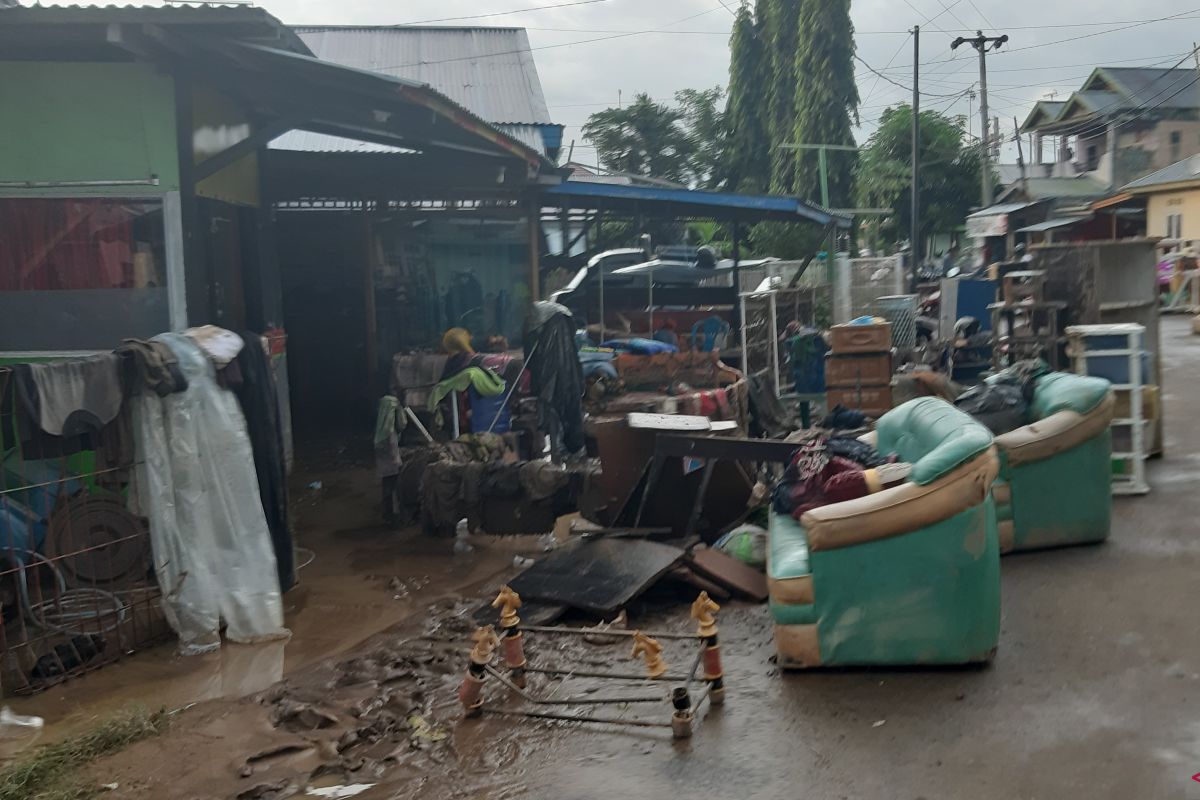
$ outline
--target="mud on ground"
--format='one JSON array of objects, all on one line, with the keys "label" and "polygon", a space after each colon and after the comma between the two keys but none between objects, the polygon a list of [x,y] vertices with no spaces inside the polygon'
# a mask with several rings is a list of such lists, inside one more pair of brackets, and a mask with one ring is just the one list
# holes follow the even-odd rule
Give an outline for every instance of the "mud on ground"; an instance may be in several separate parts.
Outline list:
[{"label": "mud on ground", "polygon": [[[93,765],[89,774],[98,784],[118,784],[120,797],[132,800],[280,800],[324,787],[372,784],[359,798],[417,798],[432,800],[485,797],[500,800],[527,796],[526,774],[533,768],[542,768],[562,737],[584,729],[575,723],[490,716],[466,720],[456,699],[476,626],[472,616],[480,598],[447,600],[433,605],[423,623],[403,626],[372,638],[351,657],[334,658],[296,673],[267,690],[244,699],[203,703],[180,713],[170,732]],[[553,668],[642,672],[642,662],[629,660],[629,639],[612,637],[585,642],[582,638],[528,635],[526,650],[530,663]],[[669,722],[668,683],[618,683],[530,674],[527,691],[541,696],[631,696],[661,698],[659,703],[602,707],[605,714]],[[671,744],[671,732],[666,728],[649,731],[620,727],[608,731],[637,742]],[[686,671],[695,656],[694,643],[666,643],[673,672]],[[491,705],[532,708],[491,678],[484,693]],[[653,620],[679,632],[691,630],[686,603]]]}]

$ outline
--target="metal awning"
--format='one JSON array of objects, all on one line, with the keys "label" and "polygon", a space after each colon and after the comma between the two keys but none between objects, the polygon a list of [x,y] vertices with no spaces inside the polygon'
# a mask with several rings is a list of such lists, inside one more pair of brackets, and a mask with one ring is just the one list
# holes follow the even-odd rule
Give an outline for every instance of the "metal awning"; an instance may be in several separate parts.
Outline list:
[{"label": "metal awning", "polygon": [[1037,233],[1070,226],[1074,224],[1091,220],[1092,215],[1077,217],[1051,219],[1015,230],[1014,233]]},{"label": "metal awning", "polygon": [[771,221],[806,222],[823,226],[834,225],[840,228],[850,228],[851,218],[831,212],[793,197],[754,195],[644,186],[605,184],[568,180],[543,192],[542,201],[544,206],[568,209],[586,209],[610,211],[636,216],[640,215],[686,219],[704,219],[745,222]]},{"label": "metal awning", "polygon": [[1043,200],[1036,200],[1027,202],[1011,203],[994,205],[975,212],[968,215],[966,219],[972,219],[1009,214],[1031,207],[1045,201]]}]

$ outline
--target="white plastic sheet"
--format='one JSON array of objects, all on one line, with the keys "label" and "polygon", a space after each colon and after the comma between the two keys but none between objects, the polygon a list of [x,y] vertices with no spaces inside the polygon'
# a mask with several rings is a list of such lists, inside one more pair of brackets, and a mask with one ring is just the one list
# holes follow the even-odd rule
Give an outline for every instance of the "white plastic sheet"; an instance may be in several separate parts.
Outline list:
[{"label": "white plastic sheet", "polygon": [[216,384],[214,368],[199,346],[183,335],[167,333],[156,338],[170,345],[189,384],[187,391],[162,398],[144,393],[133,398],[133,417],[138,467],[136,477],[139,505],[149,519],[155,565],[167,620],[180,638],[180,652],[189,655],[213,651],[220,647],[219,626],[224,620],[228,640],[249,643],[286,637],[275,558],[260,499],[253,458],[245,421],[234,395]]}]

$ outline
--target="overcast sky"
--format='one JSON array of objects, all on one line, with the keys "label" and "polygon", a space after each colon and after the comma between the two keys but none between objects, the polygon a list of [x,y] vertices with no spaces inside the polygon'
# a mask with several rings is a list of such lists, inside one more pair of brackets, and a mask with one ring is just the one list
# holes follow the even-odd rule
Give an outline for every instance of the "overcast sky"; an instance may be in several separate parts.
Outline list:
[{"label": "overcast sky", "polygon": [[[952,53],[948,46],[954,37],[981,28],[988,34],[1008,33],[1010,45],[989,57],[990,105],[1006,133],[1012,133],[1012,116],[1023,119],[1034,101],[1056,91],[1061,98],[1077,87],[1094,66],[1171,66],[1189,54],[1200,35],[1200,0],[1159,0],[1146,4],[1112,0],[852,0],[858,55],[888,79],[879,78],[858,62],[862,123],[857,136],[863,142],[886,105],[911,100],[913,51],[908,29],[921,25],[922,106],[962,114],[974,109],[973,132],[978,133],[978,102],[965,95],[978,81],[977,57],[968,45]],[[668,102],[677,90],[724,85],[727,79],[729,33],[737,0],[589,0],[500,0],[257,0],[257,4],[291,24],[397,24],[427,22],[449,25],[526,26],[553,120],[567,126],[565,144],[576,139],[576,160],[592,163],[596,154],[580,137],[579,128],[589,114],[643,91]],[[482,16],[491,13],[558,5],[540,10]],[[1006,151],[1004,161],[1016,159]]]}]

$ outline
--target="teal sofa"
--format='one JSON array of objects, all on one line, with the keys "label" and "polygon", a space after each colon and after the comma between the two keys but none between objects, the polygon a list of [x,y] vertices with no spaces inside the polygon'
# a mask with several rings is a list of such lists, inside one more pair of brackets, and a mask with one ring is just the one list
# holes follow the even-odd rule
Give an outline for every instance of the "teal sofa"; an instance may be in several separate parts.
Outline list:
[{"label": "teal sofa", "polygon": [[913,466],[910,482],[850,501],[828,505],[805,513],[799,522],[781,513],[772,517],[769,530],[768,579],[779,664],[785,668],[862,665],[915,665],[958,664],[990,660],[998,643],[1000,615],[999,557],[995,508],[989,489],[997,476],[998,464],[991,433],[968,415],[940,399],[919,398],[892,410],[879,419],[874,436],[880,453],[894,453]]},{"label": "teal sofa", "polygon": [[1112,507],[1111,426],[1115,402],[1108,380],[1065,373],[1050,373],[1038,379],[1029,412],[1030,424],[995,438],[1000,464],[999,478],[993,488],[999,523],[998,529],[1001,553],[1098,542],[1110,536]]}]

